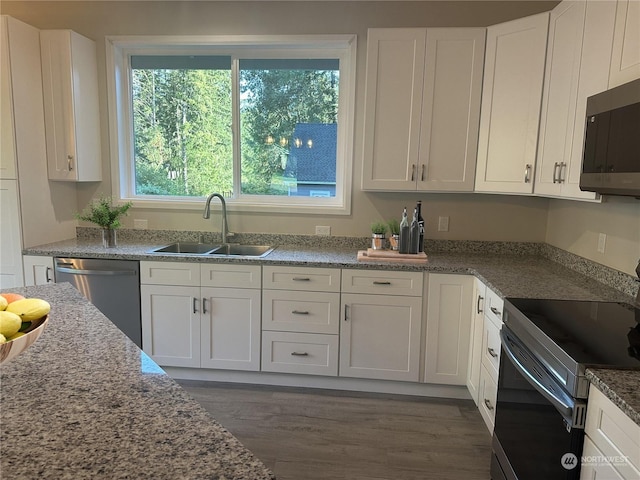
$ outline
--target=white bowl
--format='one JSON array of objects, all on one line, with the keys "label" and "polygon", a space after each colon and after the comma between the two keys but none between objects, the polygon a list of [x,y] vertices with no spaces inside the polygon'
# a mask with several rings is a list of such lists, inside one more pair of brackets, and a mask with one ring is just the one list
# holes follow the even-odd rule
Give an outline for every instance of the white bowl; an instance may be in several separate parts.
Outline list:
[{"label": "white bowl", "polygon": [[0,345],[0,365],[7,363],[10,360],[23,352],[37,340],[42,333],[49,319],[48,314],[46,316],[38,320],[33,321],[29,329],[25,331],[25,335],[21,336],[18,338]]}]

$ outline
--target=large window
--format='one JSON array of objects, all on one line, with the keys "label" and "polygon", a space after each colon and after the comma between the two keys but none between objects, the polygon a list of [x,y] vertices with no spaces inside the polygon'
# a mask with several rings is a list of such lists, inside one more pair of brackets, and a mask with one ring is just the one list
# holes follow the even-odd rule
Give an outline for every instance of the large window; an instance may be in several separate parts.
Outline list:
[{"label": "large window", "polygon": [[355,38],[351,36],[333,37],[272,37],[232,39],[175,37],[167,38],[109,38],[112,119],[111,130],[115,189],[120,198],[133,200],[136,206],[177,207],[200,205],[204,197],[213,192],[222,193],[230,203],[256,210],[268,210],[349,213],[352,143]]}]

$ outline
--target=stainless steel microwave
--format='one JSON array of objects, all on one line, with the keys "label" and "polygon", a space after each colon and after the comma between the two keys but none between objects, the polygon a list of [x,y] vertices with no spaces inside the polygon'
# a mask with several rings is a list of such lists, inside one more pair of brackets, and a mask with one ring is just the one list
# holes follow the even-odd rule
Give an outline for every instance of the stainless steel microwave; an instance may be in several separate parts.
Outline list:
[{"label": "stainless steel microwave", "polygon": [[640,197],[640,79],[639,79],[587,98],[586,123],[583,161],[580,179],[580,189],[610,195],[620,195]]}]

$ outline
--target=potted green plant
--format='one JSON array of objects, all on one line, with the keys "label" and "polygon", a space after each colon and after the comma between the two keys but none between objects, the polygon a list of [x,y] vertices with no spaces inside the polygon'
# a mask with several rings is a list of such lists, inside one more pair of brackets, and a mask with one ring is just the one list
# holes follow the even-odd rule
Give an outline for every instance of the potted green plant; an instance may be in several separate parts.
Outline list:
[{"label": "potted green plant", "polygon": [[378,250],[384,248],[385,238],[386,233],[387,229],[387,223],[380,221],[376,221],[371,224],[372,238],[372,248]]},{"label": "potted green plant", "polygon": [[98,199],[93,201],[80,213],[76,213],[76,218],[83,221],[94,223],[102,228],[102,234],[103,246],[108,247],[115,247],[117,243],[116,230],[121,227],[120,217],[125,216],[132,205],[132,202],[128,202],[118,205],[114,205],[112,198],[103,196]]},{"label": "potted green plant", "polygon": [[398,250],[399,246],[399,240],[400,226],[399,221],[395,219],[392,219],[387,222],[387,225],[391,236],[389,240],[392,250]]}]

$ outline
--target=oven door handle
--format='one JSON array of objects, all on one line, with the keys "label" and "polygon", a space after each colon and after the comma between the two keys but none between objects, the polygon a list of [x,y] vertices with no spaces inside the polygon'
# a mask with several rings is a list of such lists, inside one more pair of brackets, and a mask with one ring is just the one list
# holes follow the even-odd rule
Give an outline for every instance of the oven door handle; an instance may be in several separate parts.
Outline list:
[{"label": "oven door handle", "polygon": [[[504,326],[500,333],[503,350],[516,369],[543,397],[549,401],[564,418],[570,428],[576,426],[573,418],[575,403],[571,397],[567,394],[562,398],[550,390],[537,379],[516,356],[510,343],[512,342],[521,347],[515,340],[509,338]],[[549,375],[548,380],[552,383],[556,383]],[[557,387],[561,390],[561,387]]]}]

